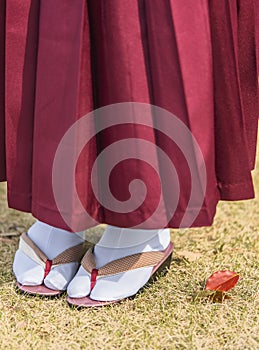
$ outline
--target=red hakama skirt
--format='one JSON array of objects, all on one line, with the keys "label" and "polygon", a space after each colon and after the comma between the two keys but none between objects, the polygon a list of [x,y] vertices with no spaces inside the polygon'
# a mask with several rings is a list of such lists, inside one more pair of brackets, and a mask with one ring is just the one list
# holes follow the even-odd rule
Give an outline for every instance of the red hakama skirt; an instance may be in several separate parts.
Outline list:
[{"label": "red hakama skirt", "polygon": [[[97,108],[123,102],[135,102],[156,105],[176,115],[191,131],[198,143],[205,163],[207,178],[204,200],[195,219],[189,226],[211,226],[219,200],[239,200],[253,198],[254,194],[251,172],[254,168],[258,117],[257,42],[258,24],[258,0],[55,0],[0,0],[0,171],[1,181],[7,181],[9,207],[32,213],[36,218],[54,226],[71,230],[74,226],[66,223],[53,195],[52,170],[54,156],[62,138],[75,121]],[[131,126],[127,124],[101,131],[88,142],[79,158],[76,170],[76,187],[83,207],[96,222],[123,227],[131,227],[137,225],[142,228],[179,227],[186,212],[196,208],[188,208],[190,193],[190,172],[177,145],[166,135],[157,130],[137,124],[137,119]],[[91,170],[97,156],[114,142],[126,138],[138,138],[151,142],[164,151],[173,162],[178,175],[179,195],[174,214],[165,225],[161,217],[152,218],[161,194],[161,186],[158,174],[144,161],[130,159],[119,164],[111,171],[110,182],[111,191],[117,199],[123,202],[129,198],[129,183],[136,178],[144,180],[147,191],[145,199],[139,207],[126,214],[106,207],[97,199],[91,184]],[[66,187],[66,198],[72,198],[69,205],[71,224],[80,221],[81,212],[73,203],[73,191]],[[174,180],[172,178],[169,199],[174,197]],[[85,228],[94,226],[90,220],[85,222]],[[60,172],[60,183],[65,175]],[[167,199],[165,212],[170,204]],[[154,123],[160,124],[159,117]]]}]

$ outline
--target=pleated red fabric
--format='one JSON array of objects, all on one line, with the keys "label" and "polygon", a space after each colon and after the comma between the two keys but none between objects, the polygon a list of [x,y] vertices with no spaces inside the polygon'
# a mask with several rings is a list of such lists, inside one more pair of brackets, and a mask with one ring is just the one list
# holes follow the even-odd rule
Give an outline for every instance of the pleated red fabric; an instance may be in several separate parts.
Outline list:
[{"label": "pleated red fabric", "polygon": [[5,52],[5,1],[0,1],[0,181],[4,181],[6,177],[5,154],[5,112],[4,114],[5,108]]},{"label": "pleated red fabric", "polygon": [[[253,198],[254,194],[251,171],[254,167],[258,116],[258,89],[256,57],[256,49],[258,17],[258,0],[80,0],[75,1],[65,0],[0,0],[0,73],[1,77],[0,94],[0,150],[1,180],[7,180],[9,206],[19,210],[30,212],[38,219],[57,227],[73,230],[82,214],[73,202],[74,195],[69,188],[63,188],[71,202],[69,206],[71,224],[66,223],[58,208],[53,194],[52,181],[52,167],[57,148],[63,136],[76,120],[97,108],[123,102],[140,102],[158,106],[176,115],[190,130],[196,139],[203,155],[207,176],[207,185],[203,203],[196,218],[189,226],[206,226],[212,224],[218,200],[237,200]],[[123,162],[114,168],[110,180],[111,191],[118,200],[125,201],[129,196],[128,183],[137,178],[143,180],[147,187],[147,195],[141,206],[127,214],[110,210],[102,205],[94,193],[91,184],[91,170],[97,156],[116,141],[128,138],[138,138],[151,142],[164,151],[174,164],[178,174],[180,192],[174,215],[167,222],[167,227],[179,227],[187,210],[191,185],[190,172],[181,152],[171,139],[156,129],[155,124],[163,123],[159,118],[154,120],[154,128],[137,125],[136,121],[132,119],[132,126],[124,125],[101,131],[85,147],[77,163],[76,174],[77,190],[85,210],[98,222],[123,227],[159,228],[165,226],[164,219],[171,204],[167,199],[160,218],[151,219],[161,195],[161,179],[147,163],[132,159]],[[174,198],[177,181],[172,178],[167,198]],[[84,222],[85,228],[93,226],[91,220]],[[104,190],[100,182],[99,193]],[[60,173],[60,183],[64,175]]]},{"label": "pleated red fabric", "polygon": [[257,56],[257,69],[259,73],[259,23],[258,25],[259,21],[259,0],[256,0],[255,5],[255,12],[256,28],[256,40]]}]

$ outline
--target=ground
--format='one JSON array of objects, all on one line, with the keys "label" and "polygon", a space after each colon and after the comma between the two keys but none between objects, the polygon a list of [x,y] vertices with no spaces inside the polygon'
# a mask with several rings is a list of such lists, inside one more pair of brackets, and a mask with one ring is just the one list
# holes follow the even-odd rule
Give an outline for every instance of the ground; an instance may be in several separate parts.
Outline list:
[{"label": "ground", "polygon": [[[169,272],[150,287],[144,289],[134,300],[128,300],[116,305],[99,309],[79,311],[68,306],[65,295],[58,299],[51,300],[28,296],[17,293],[12,272],[12,262],[18,243],[18,235],[29,227],[35,219],[30,215],[7,208],[5,183],[0,185],[0,349],[14,350],[41,349],[106,349],[186,349],[190,350],[201,349],[212,350],[217,349],[259,349],[259,243],[258,239],[259,225],[259,166],[253,174],[255,183],[256,199],[242,202],[221,202],[218,207],[216,218],[212,227],[182,231],[172,230],[172,239],[175,245],[175,252]],[[234,289],[229,292],[230,299],[226,299],[221,303],[213,303],[208,300],[193,300],[192,294],[204,286],[204,282],[214,271],[227,269],[240,273],[240,280]],[[98,227],[94,233],[99,234],[103,227]]]}]

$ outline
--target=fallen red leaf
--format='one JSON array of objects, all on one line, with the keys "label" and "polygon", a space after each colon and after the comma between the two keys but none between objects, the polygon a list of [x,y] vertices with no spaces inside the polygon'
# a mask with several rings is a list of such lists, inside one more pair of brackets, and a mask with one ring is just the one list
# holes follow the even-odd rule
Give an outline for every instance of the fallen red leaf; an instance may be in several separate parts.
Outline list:
[{"label": "fallen red leaf", "polygon": [[236,272],[225,270],[227,271],[218,271],[212,274],[208,279],[206,283],[205,289],[207,290],[222,291],[226,292],[227,291],[234,287],[238,281],[239,277],[239,276]]}]

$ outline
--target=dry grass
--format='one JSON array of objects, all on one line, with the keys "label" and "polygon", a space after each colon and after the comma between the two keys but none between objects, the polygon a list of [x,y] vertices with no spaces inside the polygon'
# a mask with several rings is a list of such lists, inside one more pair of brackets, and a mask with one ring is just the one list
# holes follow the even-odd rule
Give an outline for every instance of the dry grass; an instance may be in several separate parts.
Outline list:
[{"label": "dry grass", "polygon": [[[0,245],[1,256],[0,261],[0,349],[136,349],[229,349],[259,349],[259,290],[258,286],[259,268],[258,264],[259,244],[258,240],[259,224],[259,174],[258,170],[254,174],[257,196],[256,200],[234,203],[224,202],[220,203],[214,225],[209,228],[195,229],[184,232],[173,231],[172,235],[175,243],[175,254],[169,273],[141,293],[133,300],[129,300],[117,305],[100,309],[78,311],[67,306],[65,295],[59,299],[49,300],[17,294],[11,270],[12,262],[18,241],[17,237],[10,238],[1,236]],[[199,289],[204,280],[213,272],[222,269],[230,269],[240,273],[241,279],[231,293],[231,299],[218,304],[207,301],[194,301],[190,298],[194,290]],[[0,232],[20,232],[30,226],[34,219],[30,215],[7,209],[4,184],[0,186]]]}]

